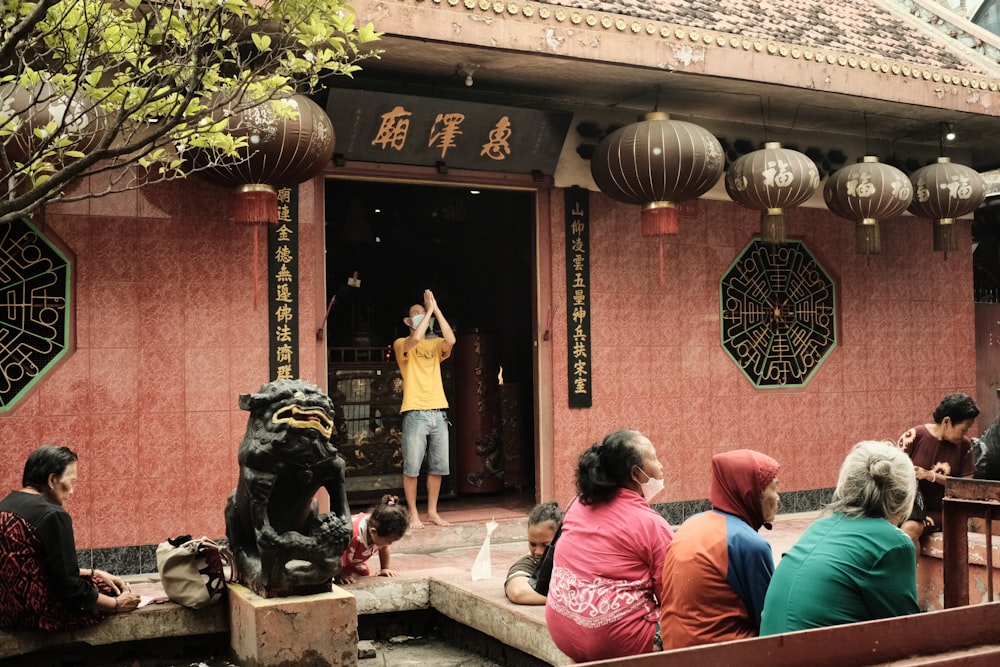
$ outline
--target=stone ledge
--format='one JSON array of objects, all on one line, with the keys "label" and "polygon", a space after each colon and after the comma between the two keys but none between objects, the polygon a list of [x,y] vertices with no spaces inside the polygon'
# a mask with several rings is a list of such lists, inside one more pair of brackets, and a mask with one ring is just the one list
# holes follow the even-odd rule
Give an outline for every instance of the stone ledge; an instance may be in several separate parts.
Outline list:
[{"label": "stone ledge", "polygon": [[516,605],[507,600],[502,585],[493,580],[486,580],[458,586],[455,579],[434,577],[430,579],[430,606],[442,614],[453,620],[490,636],[505,644],[553,665],[570,665],[574,662],[558,649],[549,634],[545,620],[545,607],[533,605]]},{"label": "stone ledge", "polygon": [[224,633],[230,631],[226,603],[195,610],[169,602],[149,605],[130,613],[110,617],[95,626],[68,632],[52,633],[0,631],[0,658],[26,654],[54,646],[79,644],[95,646],[162,638]]},{"label": "stone ledge", "polygon": [[[500,575],[481,581],[472,581],[468,570],[446,567],[404,573],[397,577],[365,577],[350,586],[334,587],[334,592],[342,591],[355,596],[357,615],[426,610],[432,608],[450,619],[489,635],[506,644],[552,665],[573,664],[554,644],[547,630],[544,606],[512,605],[503,593],[503,579]],[[0,632],[0,658],[26,654],[55,646],[79,644],[93,646],[155,639],[231,632],[228,604],[224,603],[195,611],[170,602],[150,605],[131,613],[110,617],[97,626],[65,633]]]},{"label": "stone ledge", "polygon": [[488,635],[513,648],[553,665],[572,665],[571,660],[557,648],[548,633],[544,606],[516,605],[507,600],[503,590],[503,578],[497,577],[479,581],[472,581],[468,570],[446,567],[402,574],[398,577],[366,577],[344,589],[356,595],[358,615],[422,610],[432,608],[450,619]]},{"label": "stone ledge", "polygon": [[[429,586],[429,576],[436,572],[424,570],[419,573],[404,573],[397,577],[363,577],[353,584],[341,588],[355,596],[358,615],[416,611],[428,609],[430,605]],[[443,569],[446,574],[449,569]]]}]

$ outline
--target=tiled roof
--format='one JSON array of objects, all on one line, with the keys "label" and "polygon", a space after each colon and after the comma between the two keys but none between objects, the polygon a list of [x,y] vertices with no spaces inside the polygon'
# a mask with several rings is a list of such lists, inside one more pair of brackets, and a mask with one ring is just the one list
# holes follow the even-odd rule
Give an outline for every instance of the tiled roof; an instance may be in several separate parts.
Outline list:
[{"label": "tiled roof", "polygon": [[903,61],[924,66],[994,76],[1000,71],[1000,66],[946,34],[929,26],[900,3],[896,11],[884,5],[894,0],[781,0],[589,0],[535,0],[540,3],[664,22],[676,25],[781,42],[854,55]]}]

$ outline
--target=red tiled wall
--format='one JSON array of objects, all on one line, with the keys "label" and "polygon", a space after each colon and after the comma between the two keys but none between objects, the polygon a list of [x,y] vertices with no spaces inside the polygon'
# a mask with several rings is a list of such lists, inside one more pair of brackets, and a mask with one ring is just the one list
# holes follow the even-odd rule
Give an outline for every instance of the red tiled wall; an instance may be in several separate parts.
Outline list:
[{"label": "red tiled wall", "polygon": [[[930,221],[909,217],[882,222],[883,253],[868,260],[854,253],[853,224],[816,208],[790,211],[790,235],[802,239],[838,280],[840,315],[839,345],[803,390],[755,390],[719,345],[718,279],[758,229],[758,214],[727,202],[699,201],[697,218],[682,218],[679,236],[664,239],[665,285],[658,282],[658,241],[638,235],[638,209],[591,192],[591,261],[594,406],[586,410],[567,409],[563,197],[552,197],[554,439],[557,498],[571,497],[576,459],[585,446],[615,428],[636,427],[652,437],[667,472],[667,489],[658,502],[705,498],[711,454],[735,447],[752,447],[772,454],[783,463],[782,488],[796,490],[833,486],[841,458],[852,443],[863,438],[896,438],[903,429],[927,419],[942,396],[951,391],[975,391],[975,360],[969,224],[960,222],[960,251],[945,257],[932,251]],[[48,209],[46,221],[76,256],[77,350],[16,409],[0,416],[0,439],[5,450],[0,489],[18,488],[24,456],[41,442],[65,443],[81,456],[79,486],[68,507],[74,518],[79,549],[150,544],[181,533],[221,537],[225,531],[222,511],[237,474],[235,455],[247,421],[236,399],[267,381],[266,263],[260,251],[258,298],[254,307],[251,230],[228,222],[230,191],[194,180]],[[316,383],[317,347],[313,325],[322,318],[320,253],[322,217],[312,183],[300,189],[300,374]]]},{"label": "red tiled wall", "polygon": [[953,391],[975,392],[975,345],[970,224],[959,221],[959,251],[947,256],[932,250],[932,222],[909,216],[881,222],[883,253],[869,259],[855,253],[854,225],[821,209],[789,210],[789,237],[801,239],[836,279],[839,292],[839,343],[803,389],[756,390],[720,346],[719,278],[759,229],[759,214],[729,202],[699,200],[696,217],[681,217],[679,235],[662,239],[666,284],[659,285],[658,240],[639,235],[639,207],[619,204],[598,193],[590,193],[590,218],[593,408],[568,409],[566,357],[565,242],[562,196],[552,199],[553,341],[554,462],[556,498],[561,501],[572,497],[577,456],[585,447],[617,428],[636,428],[651,437],[666,472],[667,485],[657,502],[707,498],[711,455],[744,446],[768,453],[780,461],[782,490],[834,487],[839,466],[850,445],[862,439],[896,439],[907,427],[928,421],[942,396]]},{"label": "red tiled wall", "polygon": [[[223,508],[238,475],[236,452],[246,426],[247,413],[238,409],[237,395],[258,390],[268,379],[266,230],[261,230],[258,256],[253,258],[253,228],[236,226],[229,218],[231,191],[195,179],[141,189],[123,195],[49,207],[44,221],[76,256],[76,350],[14,410],[0,416],[0,434],[5,460],[0,481],[2,492],[19,487],[24,459],[31,450],[44,442],[69,445],[80,457],[78,486],[67,507],[73,517],[78,549],[152,544],[180,534],[225,536]],[[322,237],[321,216],[314,211],[312,183],[300,189],[299,307],[301,316],[300,375],[316,383],[315,304],[315,245]],[[255,306],[253,261],[260,271]]]}]

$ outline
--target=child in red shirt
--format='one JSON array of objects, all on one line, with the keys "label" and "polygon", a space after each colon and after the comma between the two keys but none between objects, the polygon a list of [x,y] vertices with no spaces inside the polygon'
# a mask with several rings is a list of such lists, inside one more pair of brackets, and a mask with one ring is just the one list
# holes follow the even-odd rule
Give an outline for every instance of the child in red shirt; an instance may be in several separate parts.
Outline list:
[{"label": "child in red shirt", "polygon": [[360,513],[352,516],[352,539],[342,558],[343,567],[340,573],[335,579],[336,584],[347,584],[354,583],[358,577],[372,575],[366,561],[378,551],[380,568],[377,576],[395,577],[398,573],[390,568],[390,545],[404,536],[409,525],[408,509],[399,503],[399,497],[387,494],[382,497],[381,502],[367,513]]}]

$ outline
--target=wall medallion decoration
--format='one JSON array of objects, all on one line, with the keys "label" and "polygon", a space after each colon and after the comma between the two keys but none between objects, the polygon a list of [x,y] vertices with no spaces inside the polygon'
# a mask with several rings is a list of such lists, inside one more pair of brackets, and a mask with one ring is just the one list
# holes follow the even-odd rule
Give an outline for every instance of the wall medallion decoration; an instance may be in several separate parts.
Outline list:
[{"label": "wall medallion decoration", "polygon": [[782,246],[766,244],[756,237],[744,249],[720,279],[721,338],[722,346],[756,388],[776,388],[804,386],[835,346],[837,339],[835,282],[802,241],[789,240]]},{"label": "wall medallion decoration", "polygon": [[9,410],[66,354],[70,344],[70,261],[58,248],[27,220],[21,219],[0,227],[0,301],[5,305],[0,311],[0,404],[0,413]]}]

